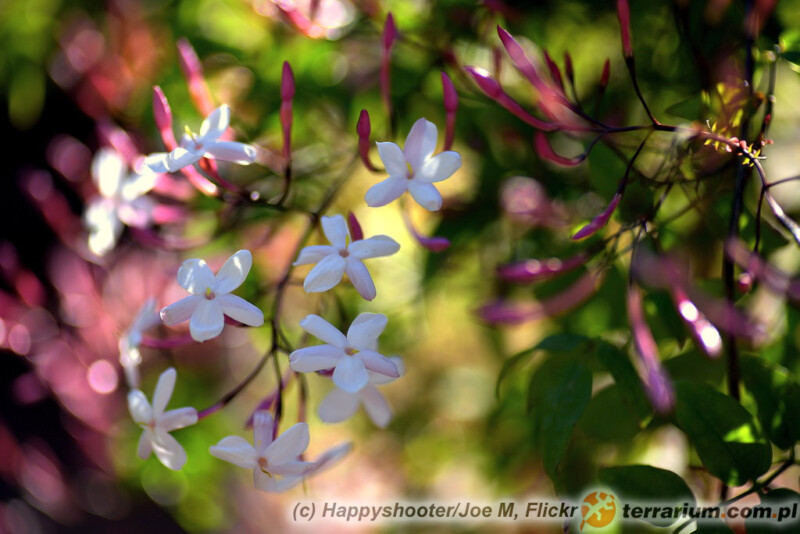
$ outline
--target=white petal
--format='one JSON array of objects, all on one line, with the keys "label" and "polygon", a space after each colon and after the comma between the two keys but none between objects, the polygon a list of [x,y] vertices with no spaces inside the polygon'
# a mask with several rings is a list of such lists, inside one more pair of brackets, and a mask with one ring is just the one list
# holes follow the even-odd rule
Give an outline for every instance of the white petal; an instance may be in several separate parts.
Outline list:
[{"label": "white petal", "polygon": [[359,403],[359,394],[355,393],[349,393],[337,388],[333,390],[320,402],[318,410],[318,415],[323,422],[330,423],[337,423],[345,420],[351,417],[357,410]]},{"label": "white petal", "polygon": [[361,351],[375,346],[376,340],[384,330],[387,324],[387,316],[383,314],[369,313],[365,312],[356,317],[349,327],[347,335],[347,345]]},{"label": "white petal", "polygon": [[186,462],[187,458],[186,453],[182,446],[178,443],[176,439],[166,432],[155,431],[152,443],[154,453],[163,465],[173,470],[180,470]]},{"label": "white petal", "polygon": [[393,378],[398,378],[400,375],[398,370],[393,362],[384,356],[373,350],[363,350],[359,352],[359,354],[363,361],[366,368],[373,372]]},{"label": "white petal", "polygon": [[252,145],[231,141],[216,141],[212,142],[208,142],[204,145],[205,155],[214,159],[244,165],[252,164],[255,160],[256,156],[256,150]]},{"label": "white petal", "polygon": [[344,218],[340,215],[336,215],[334,216],[323,216],[321,219],[321,224],[323,232],[330,243],[338,249],[345,249],[349,237],[349,232],[347,224]]},{"label": "white petal", "polygon": [[318,262],[328,255],[338,253],[335,247],[328,245],[317,245],[305,247],[301,250],[296,261],[292,264],[295,266],[309,264],[313,264]]},{"label": "white petal", "polygon": [[392,414],[389,406],[385,399],[375,387],[368,387],[360,392],[362,402],[366,411],[377,427],[386,428],[391,420]]},{"label": "white petal", "polygon": [[[380,385],[392,382],[398,378],[374,372],[369,372],[370,377],[369,384],[374,385]],[[394,364],[399,376],[402,377],[406,372],[404,364],[401,358],[395,356],[388,359]]]},{"label": "white petal", "polygon": [[151,172],[147,172],[140,174],[131,174],[124,182],[121,188],[120,194],[123,199],[129,202],[147,193],[153,189],[157,182],[158,176]]},{"label": "white petal", "polygon": [[205,298],[200,295],[190,295],[164,308],[160,312],[160,316],[165,325],[172,326],[190,319],[196,308]]},{"label": "white petal", "polygon": [[203,151],[198,151],[188,150],[182,147],[178,147],[169,153],[165,161],[169,173],[175,172],[185,167],[193,164],[200,160],[203,156]]},{"label": "white petal", "polygon": [[138,442],[137,451],[138,456],[143,460],[148,458],[152,452],[152,439],[153,435],[150,429],[145,429],[142,433]]},{"label": "white petal", "polygon": [[222,307],[216,299],[212,300],[204,299],[200,301],[190,319],[190,332],[191,336],[195,341],[202,342],[217,337],[222,331],[224,327],[224,319]]},{"label": "white petal", "polygon": [[228,258],[217,274],[212,289],[217,295],[229,293],[240,286],[244,281],[250,271],[252,264],[252,253],[248,250],[240,250]]},{"label": "white petal", "polygon": [[376,142],[379,155],[386,169],[387,173],[391,176],[405,178],[408,174],[408,170],[405,158],[402,150],[397,144],[389,142]]},{"label": "white petal", "polygon": [[224,438],[215,445],[209,448],[209,453],[213,456],[225,461],[244,468],[253,469],[257,468],[257,453],[255,448],[243,438],[238,436],[229,436]]},{"label": "white petal", "polygon": [[152,198],[146,196],[142,196],[129,201],[121,202],[118,206],[116,216],[127,226],[139,228],[148,228],[152,223],[153,217],[153,213],[157,204]]},{"label": "white petal", "polygon": [[264,321],[264,315],[262,311],[254,305],[240,297],[229,294],[222,294],[215,299],[221,304],[223,313],[235,320],[247,325],[255,327],[263,325]]},{"label": "white petal", "polygon": [[204,141],[209,141],[218,139],[225,131],[228,127],[230,120],[230,107],[224,104],[212,111],[210,115],[204,119],[201,125],[199,136]]},{"label": "white petal", "polygon": [[345,261],[343,257],[338,254],[332,254],[322,259],[307,275],[303,285],[306,292],[311,293],[327,291],[335,286],[340,282],[345,270]]},{"label": "white petal", "polygon": [[290,365],[293,370],[299,372],[312,372],[334,368],[341,358],[345,357],[345,353],[339,348],[334,347],[330,345],[318,345],[295,350],[290,355]]},{"label": "white petal", "polygon": [[345,357],[340,359],[335,368],[332,378],[335,385],[347,392],[355,393],[362,389],[367,383],[369,378],[363,361],[357,354],[353,356]]},{"label": "white petal", "polygon": [[280,465],[297,459],[307,449],[310,439],[308,427],[307,423],[297,423],[280,435],[277,438],[266,450],[264,455],[269,465]]},{"label": "white petal", "polygon": [[127,165],[117,151],[109,148],[103,148],[97,152],[92,162],[92,177],[101,194],[105,197],[111,197],[115,195],[121,187],[126,171]]},{"label": "white petal", "polygon": [[176,370],[173,368],[169,368],[161,374],[156,386],[153,397],[153,416],[156,420],[160,419],[170,399],[173,392],[176,379]]},{"label": "white petal", "polygon": [[372,186],[366,193],[364,198],[366,203],[371,207],[380,207],[390,203],[400,197],[407,189],[409,180],[402,177],[394,177],[390,176],[384,180]]},{"label": "white petal", "polygon": [[334,447],[324,453],[314,461],[315,467],[310,471],[306,473],[306,476],[315,475],[331,467],[337,463],[352,450],[353,446],[352,442],[347,442]]},{"label": "white petal", "polygon": [[150,405],[144,393],[138,389],[134,389],[129,392],[127,397],[129,410],[133,420],[138,424],[146,424],[150,423],[153,417],[152,407]]},{"label": "white petal", "polygon": [[214,286],[215,282],[215,276],[204,260],[200,259],[190,259],[183,262],[177,273],[177,280],[180,286],[193,294],[200,295],[204,295],[206,291]]},{"label": "white petal", "polygon": [[345,270],[351,282],[362,298],[368,301],[372,301],[376,295],[376,288],[368,270],[362,261],[356,258],[352,258],[348,257],[346,261],[346,266]]},{"label": "white petal", "polygon": [[429,183],[442,181],[448,178],[460,168],[462,163],[461,156],[457,152],[451,151],[447,151],[439,154],[426,161],[418,172],[416,172],[414,178],[420,181]]},{"label": "white petal", "polygon": [[88,245],[91,251],[97,255],[102,256],[113,250],[123,230],[123,225],[119,219],[117,214],[116,207],[111,200],[105,198],[103,202],[90,204],[84,218],[90,230]]},{"label": "white petal", "polygon": [[154,153],[146,156],[142,164],[144,169],[156,174],[164,174],[170,172],[168,163],[169,155],[168,153]]},{"label": "white petal", "polygon": [[299,326],[304,330],[315,337],[328,344],[343,350],[347,341],[344,335],[335,327],[318,315],[310,314],[300,321]]},{"label": "white petal", "polygon": [[378,235],[365,239],[355,241],[348,246],[348,251],[354,258],[363,259],[387,256],[394,254],[399,250],[400,246],[395,240],[390,237],[383,235]]},{"label": "white petal", "polygon": [[281,464],[269,467],[268,468],[271,474],[294,476],[303,475],[314,467],[314,463],[303,461],[289,461]]},{"label": "white petal", "polygon": [[288,490],[296,486],[301,483],[304,477],[302,476],[294,476],[278,478],[273,476],[271,477],[267,475],[259,470],[254,470],[254,486],[259,490],[271,493],[280,493]]},{"label": "white petal", "polygon": [[408,189],[411,195],[418,204],[429,211],[438,211],[441,207],[442,203],[442,199],[441,195],[433,184],[420,182],[421,181],[411,180],[408,185]]},{"label": "white petal", "polygon": [[437,139],[437,127],[432,123],[421,117],[412,127],[407,137],[404,147],[404,153],[405,159],[411,166],[415,172],[421,169],[423,164],[433,153],[436,147]]},{"label": "white petal", "polygon": [[266,410],[259,410],[254,414],[253,419],[254,442],[256,451],[258,455],[261,455],[266,448],[272,442],[273,438],[274,419],[271,413]]},{"label": "white petal", "polygon": [[186,407],[168,411],[163,414],[158,421],[158,427],[165,431],[170,431],[186,427],[195,424],[198,420],[198,414],[196,409],[192,407]]}]

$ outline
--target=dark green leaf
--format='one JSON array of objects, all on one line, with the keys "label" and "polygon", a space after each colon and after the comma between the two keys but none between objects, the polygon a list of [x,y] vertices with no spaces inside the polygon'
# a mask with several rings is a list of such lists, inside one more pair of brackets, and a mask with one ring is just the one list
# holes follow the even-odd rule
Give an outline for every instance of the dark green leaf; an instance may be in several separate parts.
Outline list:
[{"label": "dark green leaf", "polygon": [[534,373],[530,383],[528,408],[533,417],[534,430],[538,447],[546,471],[551,478],[555,479],[557,467],[565,452],[574,427],[586,408],[591,398],[592,388],[592,374],[581,362],[555,357],[548,358]]},{"label": "dark green leaf", "polygon": [[790,372],[781,366],[760,358],[749,356],[742,359],[741,364],[743,381],[748,391],[755,397],[758,408],[758,418],[762,426],[769,437],[779,448],[786,449],[792,447],[800,438],[800,421],[797,416],[800,412],[800,386],[792,377]]},{"label": "dark green leaf", "polygon": [[623,351],[608,343],[599,343],[597,350],[597,356],[603,366],[610,372],[620,389],[622,399],[633,411],[640,421],[649,418],[652,412],[650,404],[642,386],[639,376],[629,358]]},{"label": "dark green leaf", "polygon": [[[629,443],[640,430],[639,420],[634,411],[624,400],[622,388],[615,383],[594,394],[579,423],[580,428],[589,435],[603,441],[623,444]],[[613,417],[608,416],[613,413]]]},{"label": "dark green leaf", "polygon": [[[800,494],[787,488],[779,488],[761,496],[761,505],[770,509],[766,511],[766,516],[770,517],[772,521],[756,520],[752,518],[745,521],[746,530],[748,534],[796,533],[800,530]],[[781,521],[777,522],[780,517]]]},{"label": "dark green leaf", "polygon": [[[695,498],[688,486],[680,476],[671,471],[644,465],[632,465],[628,466],[603,468],[599,474],[600,481],[613,490],[615,495],[623,502],[627,500],[635,502],[656,502],[668,504],[673,512],[675,507],[682,507],[686,502],[691,506],[695,504]],[[657,513],[657,517],[642,518],[647,522],[657,526],[665,527],[673,524],[677,518],[671,517],[662,517],[666,514]]]},{"label": "dark green leaf", "polygon": [[677,423],[687,435],[706,469],[725,483],[732,486],[738,486],[756,478],[769,469],[771,460],[771,448],[754,419],[736,400],[715,390],[708,385],[682,381],[675,384],[677,397],[676,410]]}]

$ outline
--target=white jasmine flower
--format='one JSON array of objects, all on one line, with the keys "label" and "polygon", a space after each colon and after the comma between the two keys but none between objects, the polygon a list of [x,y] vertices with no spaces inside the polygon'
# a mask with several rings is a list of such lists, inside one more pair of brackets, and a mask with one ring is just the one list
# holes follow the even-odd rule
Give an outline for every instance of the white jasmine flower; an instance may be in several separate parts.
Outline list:
[{"label": "white jasmine flower", "polygon": [[92,163],[92,178],[99,191],[100,195],[89,202],[84,215],[84,221],[89,230],[88,244],[91,251],[99,256],[103,256],[114,248],[125,225],[141,228],[149,226],[152,222],[152,213],[156,203],[144,195],[154,187],[156,182],[156,175],[150,172],[139,174],[129,174],[126,161],[114,150],[105,147],[97,153]]},{"label": "white jasmine flower", "polygon": [[181,470],[187,459],[185,450],[168,432],[195,424],[198,418],[196,409],[189,407],[185,407],[164,412],[173,391],[176,378],[176,372],[174,368],[169,368],[160,376],[154,392],[152,407],[143,392],[138,389],[131,390],[128,395],[129,410],[134,421],[144,429],[138,445],[138,453],[141,459],[147,459],[153,451],[164,466],[174,470]]},{"label": "white jasmine flower", "polygon": [[216,109],[202,122],[199,134],[195,134],[187,128],[187,132],[181,139],[180,146],[168,153],[156,153],[145,158],[144,165],[153,172],[160,173],[175,172],[186,166],[192,165],[205,157],[246,165],[253,163],[257,153],[253,146],[237,142],[218,140],[228,128],[230,120],[230,108],[225,104]]},{"label": "white jasmine flower", "polygon": [[311,314],[305,317],[300,323],[302,329],[328,344],[303,348],[290,353],[290,365],[293,370],[299,372],[311,372],[334,369],[332,379],[336,386],[350,393],[356,393],[366,386],[369,380],[368,370],[392,378],[400,377],[398,370],[393,362],[376,351],[378,338],[386,327],[387,319],[384,314],[362,313],[351,324],[346,337],[339,330],[319,316]]},{"label": "white jasmine flower", "polygon": [[297,485],[304,479],[323,471],[344,457],[353,447],[349,442],[330,449],[313,462],[302,461],[298,459],[307,449],[309,442],[309,432],[307,423],[297,423],[273,441],[275,423],[271,412],[262,410],[255,413],[253,418],[254,446],[239,436],[229,436],[221,440],[217,445],[210,447],[209,451],[213,456],[247,469],[253,469],[255,487],[263,491],[275,493],[286,491]]},{"label": "white jasmine flower", "polygon": [[224,325],[224,315],[250,326],[261,326],[264,321],[263,312],[253,305],[240,297],[229,294],[243,283],[252,265],[252,254],[247,250],[239,250],[227,260],[215,276],[203,259],[192,259],[184,261],[178,272],[177,278],[180,285],[192,294],[162,309],[160,315],[164,323],[171,326],[189,320],[190,324],[190,333],[193,339],[200,342],[215,338],[222,332]]},{"label": "white jasmine flower", "polygon": [[306,277],[303,287],[309,293],[327,291],[338,284],[345,272],[363,299],[371,301],[376,297],[376,290],[369,272],[361,260],[365,259],[386,256],[396,253],[401,246],[389,236],[379,235],[351,242],[347,224],[340,214],[332,217],[322,216],[321,221],[322,229],[331,245],[308,246],[302,249],[294,265],[317,264]]},{"label": "white jasmine flower", "polygon": [[437,142],[437,127],[422,117],[414,124],[408,135],[403,149],[391,142],[378,142],[377,146],[379,155],[389,175],[387,179],[372,186],[365,195],[365,202],[372,207],[378,207],[388,204],[401,196],[407,190],[418,204],[429,211],[438,211],[442,204],[442,197],[433,183],[445,180],[461,167],[461,157],[456,151],[445,151],[433,157]]},{"label": "white jasmine flower", "polygon": [[156,309],[156,303],[155,299],[151,297],[142,305],[127,331],[121,337],[119,342],[120,358],[120,363],[124,370],[129,387],[134,388],[139,388],[139,375],[138,368],[141,363],[141,355],[139,348],[144,332],[157,325],[161,322],[160,316]]},{"label": "white jasmine flower", "polygon": [[[321,420],[327,423],[335,423],[343,421],[354,415],[360,405],[362,405],[372,421],[380,428],[385,428],[391,420],[392,415],[390,407],[383,396],[375,386],[391,382],[397,379],[368,370],[369,378],[367,385],[355,394],[337,388],[330,392],[321,402],[318,409],[318,413]],[[401,358],[397,357],[389,358],[395,365],[401,377],[404,373],[404,368]]]}]

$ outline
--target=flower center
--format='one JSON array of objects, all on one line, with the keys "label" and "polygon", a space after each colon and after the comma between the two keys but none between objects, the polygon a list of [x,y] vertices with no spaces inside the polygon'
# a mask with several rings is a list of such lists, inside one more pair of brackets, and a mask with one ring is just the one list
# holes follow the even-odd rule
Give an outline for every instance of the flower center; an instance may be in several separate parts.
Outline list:
[{"label": "flower center", "polygon": [[351,347],[347,347],[345,350],[345,352],[346,354],[351,356],[354,355],[359,352],[358,350]]},{"label": "flower center", "polygon": [[204,295],[207,300],[213,300],[216,296],[215,294],[210,287],[208,288],[206,288],[205,293]]},{"label": "flower center", "polygon": [[414,170],[410,163],[406,162],[407,168],[407,179],[411,180],[412,179],[414,178]]},{"label": "flower center", "polygon": [[186,124],[185,129],[186,134],[190,136],[194,142],[195,143],[195,147],[196,149],[200,149],[202,148],[202,144],[198,143],[197,136],[194,132],[191,131],[188,125],[187,126]]},{"label": "flower center", "polygon": [[272,474],[267,470],[268,464],[267,460],[263,457],[259,457],[257,461],[258,466],[261,471],[269,477],[272,478]]},{"label": "flower center", "polygon": [[348,250],[346,249],[342,249],[339,251],[339,255],[344,258],[348,257],[350,254]]}]

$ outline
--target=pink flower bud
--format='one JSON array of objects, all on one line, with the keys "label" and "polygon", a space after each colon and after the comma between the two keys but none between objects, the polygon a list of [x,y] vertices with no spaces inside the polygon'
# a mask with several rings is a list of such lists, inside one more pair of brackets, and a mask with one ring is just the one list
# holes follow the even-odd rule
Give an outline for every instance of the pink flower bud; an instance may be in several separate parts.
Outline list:
[{"label": "pink flower bud", "polygon": [[203,76],[203,72],[201,63],[194,49],[186,39],[180,39],[177,43],[179,54],[180,65],[187,82],[192,100],[195,106],[200,113],[205,116],[209,116],[214,109],[213,100],[210,93]]},{"label": "pink flower bud", "polygon": [[610,75],[610,60],[607,58],[604,64],[600,82],[601,87],[604,89],[607,87],[609,81]]},{"label": "pink flower bud", "polygon": [[177,147],[177,144],[172,127],[173,123],[171,108],[167,99],[163,92],[159,86],[154,86],[153,91],[153,108],[155,123],[160,133],[163,142],[166,148],[170,151]]},{"label": "pink flower bud", "polygon": [[540,158],[547,160],[556,164],[568,167],[573,167],[582,163],[586,158],[587,154],[583,153],[577,156],[570,158],[562,156],[556,153],[552,148],[543,132],[536,132],[534,138],[534,146]]},{"label": "pink flower bud", "polygon": [[558,258],[536,259],[530,259],[518,261],[503,265],[497,267],[497,273],[500,278],[511,282],[524,284],[542,281],[551,279],[573,270],[586,263],[587,257],[586,253],[581,253],[571,258],[564,260]]},{"label": "pink flower bud", "polygon": [[622,197],[621,193],[617,192],[605,210],[598,215],[590,222],[573,235],[572,239],[577,241],[578,240],[584,239],[593,235],[605,226],[618,205]]},{"label": "pink flower bud", "polygon": [[281,87],[281,99],[285,101],[293,99],[295,92],[295,81],[292,69],[288,61],[285,61],[283,65]]},{"label": "pink flower bud", "polygon": [[563,80],[559,67],[557,65],[552,59],[547,51],[548,50],[543,50],[543,56],[545,60],[547,66],[553,80],[563,90],[564,87]]},{"label": "pink flower bud", "polygon": [[388,51],[392,46],[398,35],[397,29],[391,11],[387,16],[384,27],[383,34],[383,46],[384,50]]},{"label": "pink flower bud", "polygon": [[464,68],[472,77],[483,92],[490,98],[497,100],[501,98],[503,91],[499,83],[495,79],[490,76],[488,72],[481,68],[477,67],[468,66]]},{"label": "pink flower bud", "polygon": [[533,64],[517,41],[502,27],[498,26],[497,29],[498,34],[513,64],[539,91],[544,91],[549,90],[537,71]]},{"label": "pink flower bud", "polygon": [[623,50],[625,58],[629,58],[633,57],[633,53],[631,40],[630,21],[630,12],[629,5],[627,0],[617,0],[617,12],[620,24]]},{"label": "pink flower bud", "polygon": [[570,82],[574,84],[574,71],[571,56],[569,52],[565,52],[564,55],[565,73]]},{"label": "pink flower bud", "polygon": [[291,159],[291,132],[293,117],[292,101],[295,91],[295,83],[292,70],[288,62],[284,62],[283,66],[281,86],[281,96],[282,102],[280,108],[280,118],[283,134],[283,155],[287,162]]},{"label": "pink flower bud", "polygon": [[443,91],[444,108],[448,112],[456,112],[458,107],[458,96],[455,88],[450,78],[446,72],[442,71],[441,76]]},{"label": "pink flower bud", "polygon": [[368,170],[375,172],[378,170],[371,161],[369,156],[370,146],[370,139],[371,127],[369,114],[366,109],[362,109],[359,116],[356,129],[359,139],[358,143],[360,156],[363,163]]},{"label": "pink flower bud", "polygon": [[363,239],[363,231],[358,220],[353,212],[349,212],[347,220],[349,230],[351,238],[351,242],[358,241]]},{"label": "pink flower bud", "polygon": [[408,214],[404,210],[403,215],[404,221],[409,231],[418,243],[424,248],[436,253],[446,250],[451,244],[449,240],[443,237],[433,236],[429,237],[422,234],[415,228]]}]

